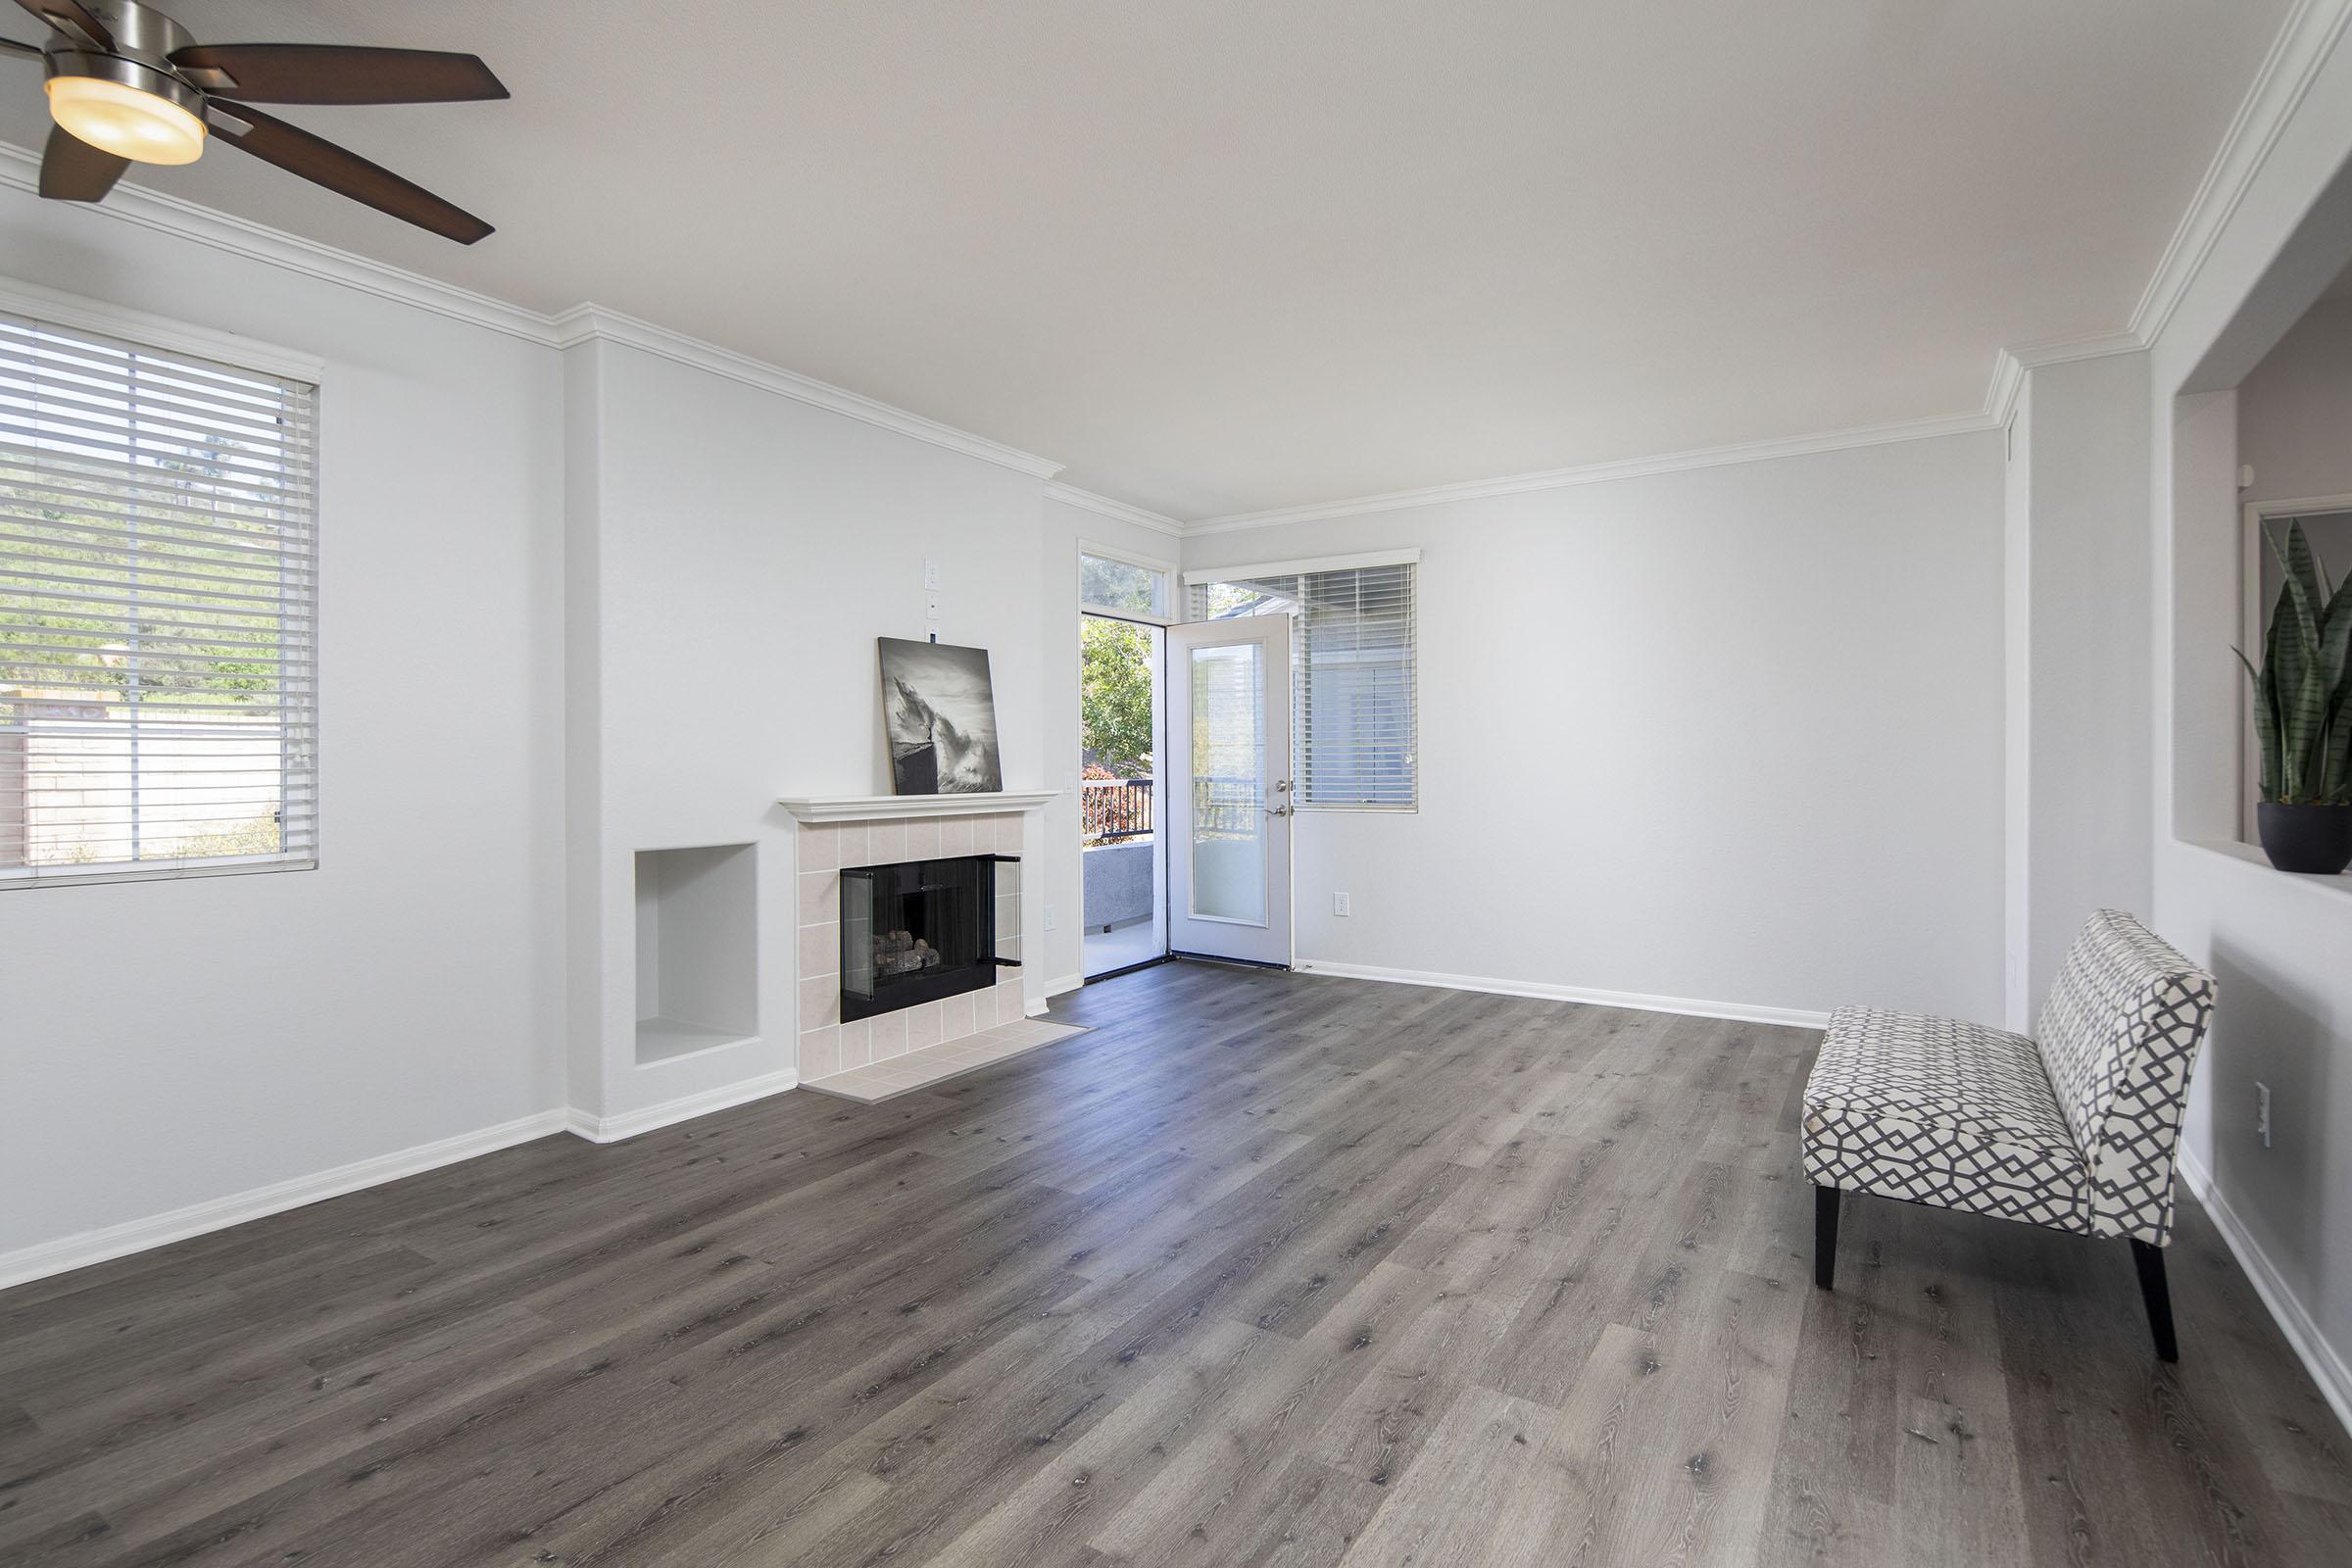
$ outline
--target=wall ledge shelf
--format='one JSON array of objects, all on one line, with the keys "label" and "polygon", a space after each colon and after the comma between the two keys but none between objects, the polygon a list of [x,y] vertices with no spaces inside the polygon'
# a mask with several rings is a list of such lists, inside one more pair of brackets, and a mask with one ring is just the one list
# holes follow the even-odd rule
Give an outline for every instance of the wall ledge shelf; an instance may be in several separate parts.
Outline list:
[{"label": "wall ledge shelf", "polygon": [[1026,810],[1043,806],[1062,792],[1049,791],[1008,791],[919,796],[850,796],[781,797],[779,803],[803,823],[823,823],[872,819],[992,814]]},{"label": "wall ledge shelf", "polygon": [[2337,899],[2352,898],[2352,872],[2330,875],[2282,872],[2273,867],[2264,852],[2257,846],[2232,840],[2177,838],[2174,842],[2189,850],[2203,852],[2243,865],[2263,879],[2279,886],[2299,884],[2317,897]]},{"label": "wall ledge shelf", "polygon": [[716,1050],[757,1043],[760,1037],[740,1030],[716,1027],[683,1019],[656,1016],[636,1020],[636,1062],[640,1068]]}]

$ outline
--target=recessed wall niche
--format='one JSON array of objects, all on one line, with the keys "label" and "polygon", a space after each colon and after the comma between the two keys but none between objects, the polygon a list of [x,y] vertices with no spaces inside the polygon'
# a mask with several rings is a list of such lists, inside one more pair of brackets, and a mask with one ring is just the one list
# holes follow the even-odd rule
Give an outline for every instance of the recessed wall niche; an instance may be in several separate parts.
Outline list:
[{"label": "recessed wall niche", "polygon": [[755,847],[749,844],[639,851],[635,856],[636,973],[636,1061],[641,1066],[750,1039],[758,1035]]}]

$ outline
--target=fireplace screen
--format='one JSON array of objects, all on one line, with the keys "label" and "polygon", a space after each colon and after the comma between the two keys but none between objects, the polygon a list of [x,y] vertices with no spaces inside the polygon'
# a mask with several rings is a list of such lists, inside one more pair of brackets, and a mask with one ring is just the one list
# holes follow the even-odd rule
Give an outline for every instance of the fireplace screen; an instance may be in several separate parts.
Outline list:
[{"label": "fireplace screen", "polygon": [[993,855],[918,860],[846,869],[840,873],[841,1014],[851,1021],[995,985],[1001,968],[1019,964],[1018,872],[1001,872],[1002,867],[1018,865],[1018,858]]}]

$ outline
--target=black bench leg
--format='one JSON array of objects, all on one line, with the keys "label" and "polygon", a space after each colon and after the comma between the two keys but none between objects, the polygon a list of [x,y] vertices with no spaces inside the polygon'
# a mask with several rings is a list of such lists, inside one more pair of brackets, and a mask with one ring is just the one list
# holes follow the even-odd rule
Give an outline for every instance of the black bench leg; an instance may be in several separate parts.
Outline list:
[{"label": "black bench leg", "polygon": [[1838,1188],[1816,1185],[1815,1190],[1815,1244],[1814,1276],[1817,1288],[1833,1290],[1840,1194]]},{"label": "black bench leg", "polygon": [[2161,1360],[2169,1363],[2178,1361],[2178,1349],[2163,1253],[2161,1249],[2134,1238],[2130,1242],[2157,1353]]}]

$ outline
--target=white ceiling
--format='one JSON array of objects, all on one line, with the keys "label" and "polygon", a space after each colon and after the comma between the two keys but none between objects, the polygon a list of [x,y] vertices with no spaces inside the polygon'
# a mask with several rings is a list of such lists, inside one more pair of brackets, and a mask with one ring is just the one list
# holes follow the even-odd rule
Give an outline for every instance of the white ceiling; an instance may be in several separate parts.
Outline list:
[{"label": "white ceiling", "polygon": [[[478,51],[514,90],[512,103],[281,112],[482,214],[501,231],[469,251],[424,235],[218,146],[196,168],[141,172],[137,182],[544,311],[600,303],[1067,464],[1069,482],[1187,519],[1667,452],[1961,413],[1979,407],[1997,348],[2123,327],[2287,8],[2287,0],[679,0],[655,8],[594,0],[184,0],[168,8],[202,38],[396,44]],[[0,62],[0,139],[36,147],[46,130],[36,66]]]}]

